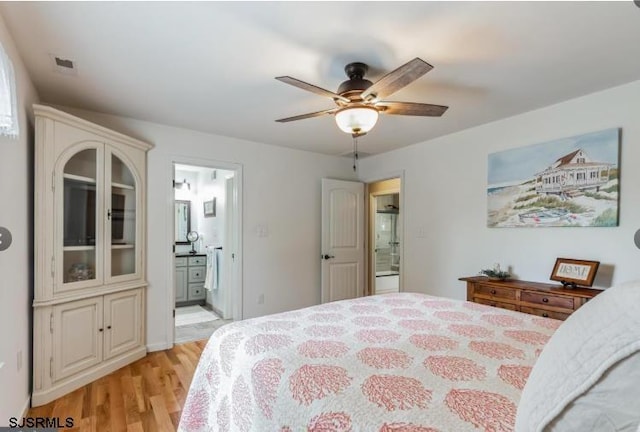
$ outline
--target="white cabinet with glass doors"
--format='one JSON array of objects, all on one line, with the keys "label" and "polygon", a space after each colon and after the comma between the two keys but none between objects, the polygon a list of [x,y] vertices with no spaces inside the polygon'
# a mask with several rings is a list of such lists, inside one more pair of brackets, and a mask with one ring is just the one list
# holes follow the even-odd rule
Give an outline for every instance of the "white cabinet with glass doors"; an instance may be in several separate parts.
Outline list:
[{"label": "white cabinet with glass doors", "polygon": [[[152,146],[147,143],[134,139],[49,107],[34,105],[36,120],[35,172],[35,257],[34,330],[34,405],[39,405],[78,387],[88,378],[103,375],[118,365],[123,365],[145,353],[143,333],[145,272],[144,263],[145,228],[146,153]],[[55,324],[60,311],[66,310],[65,303],[94,304],[105,295],[123,292],[134,289],[142,307],[133,311],[140,316],[127,317],[127,325],[137,326],[124,333],[140,335],[133,344],[124,345],[115,356],[97,355],[97,350],[73,367],[61,363],[70,338],[56,330],[68,332],[71,327]],[[79,332],[74,343],[95,345],[94,325],[88,325],[86,329]],[[72,310],[65,316],[81,318],[90,317],[91,306]]]}]

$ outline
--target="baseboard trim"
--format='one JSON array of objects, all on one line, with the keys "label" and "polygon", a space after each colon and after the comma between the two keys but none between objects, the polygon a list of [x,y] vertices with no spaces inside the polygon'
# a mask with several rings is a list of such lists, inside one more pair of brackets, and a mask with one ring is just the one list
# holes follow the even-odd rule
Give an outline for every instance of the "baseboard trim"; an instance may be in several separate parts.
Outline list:
[{"label": "baseboard trim", "polygon": [[225,319],[221,310],[211,304],[207,303],[207,307],[208,305],[214,313],[215,312],[220,318]]},{"label": "baseboard trim", "polygon": [[20,417],[17,418],[23,418],[27,416],[30,406],[31,398],[29,395],[29,398],[28,396],[21,412],[22,413]]},{"label": "baseboard trim", "polygon": [[106,361],[98,367],[92,368],[90,370],[68,378],[45,390],[34,392],[31,397],[32,406],[34,407],[43,405],[48,403],[98,379],[145,356],[147,352],[144,346],[114,359]]},{"label": "baseboard trim", "polygon": [[173,347],[173,343],[163,342],[158,342],[160,343],[156,343],[147,345],[147,351],[150,352],[160,351],[170,349]]}]

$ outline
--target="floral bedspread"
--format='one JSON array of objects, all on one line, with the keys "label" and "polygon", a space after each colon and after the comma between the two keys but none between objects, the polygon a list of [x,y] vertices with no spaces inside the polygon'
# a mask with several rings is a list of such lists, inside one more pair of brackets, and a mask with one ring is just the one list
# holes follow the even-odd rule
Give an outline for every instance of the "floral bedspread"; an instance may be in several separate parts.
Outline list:
[{"label": "floral bedspread", "polygon": [[344,432],[349,431],[412,432],[455,431],[512,431],[521,390],[541,349],[561,322],[463,301],[451,300],[414,293],[397,293],[346,300],[229,324],[213,334],[203,353],[192,382],[178,429],[185,432],[214,431]]}]

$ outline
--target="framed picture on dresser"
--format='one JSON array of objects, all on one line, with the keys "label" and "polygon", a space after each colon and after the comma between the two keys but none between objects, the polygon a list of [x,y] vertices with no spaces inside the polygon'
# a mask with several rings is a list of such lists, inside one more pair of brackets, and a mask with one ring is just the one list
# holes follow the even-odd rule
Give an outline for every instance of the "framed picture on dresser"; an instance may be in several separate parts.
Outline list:
[{"label": "framed picture on dresser", "polygon": [[578,286],[592,287],[594,279],[599,266],[599,261],[594,261],[580,260],[564,258],[557,258],[550,279],[556,281],[560,282],[565,286],[569,286],[574,287]]}]

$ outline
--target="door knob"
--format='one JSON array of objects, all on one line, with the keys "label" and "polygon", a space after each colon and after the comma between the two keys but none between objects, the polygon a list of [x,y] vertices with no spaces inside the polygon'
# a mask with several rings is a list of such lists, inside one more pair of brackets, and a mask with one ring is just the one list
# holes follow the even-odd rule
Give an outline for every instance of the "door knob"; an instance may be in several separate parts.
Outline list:
[{"label": "door knob", "polygon": [[321,254],[321,258],[325,260],[332,259],[330,258],[335,258],[335,256],[326,254],[322,255]]}]

